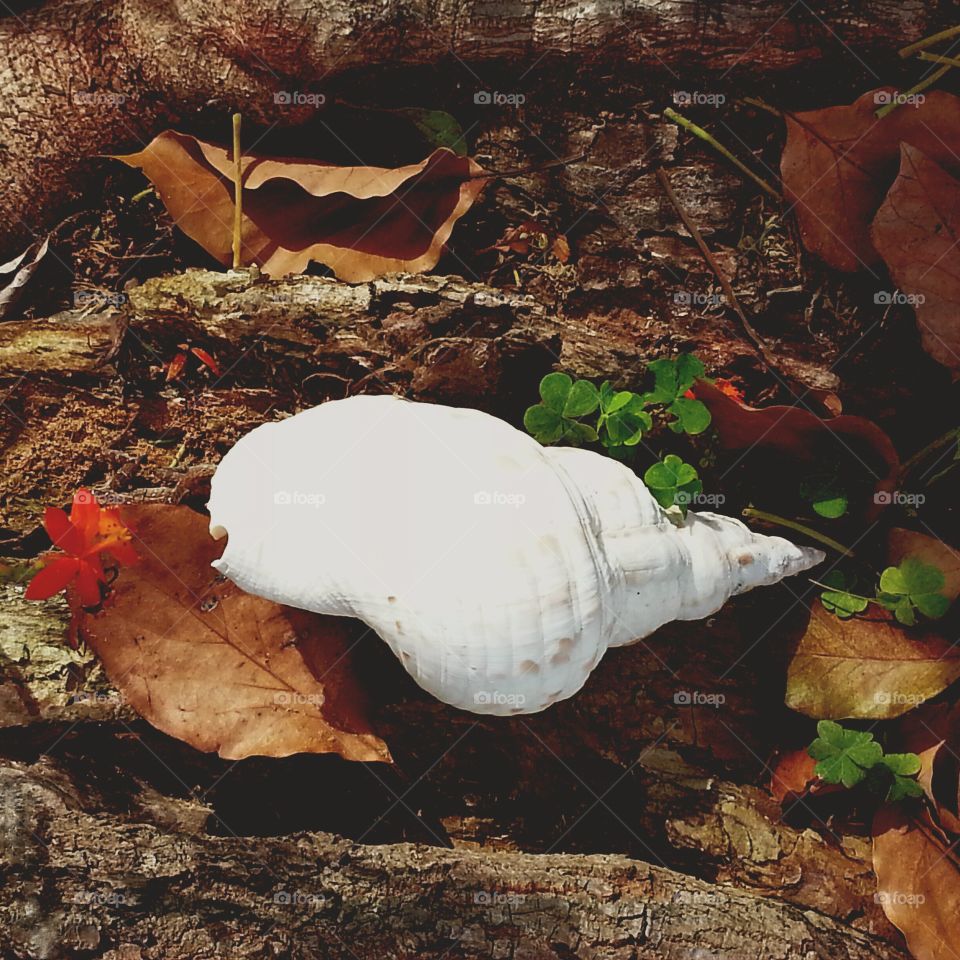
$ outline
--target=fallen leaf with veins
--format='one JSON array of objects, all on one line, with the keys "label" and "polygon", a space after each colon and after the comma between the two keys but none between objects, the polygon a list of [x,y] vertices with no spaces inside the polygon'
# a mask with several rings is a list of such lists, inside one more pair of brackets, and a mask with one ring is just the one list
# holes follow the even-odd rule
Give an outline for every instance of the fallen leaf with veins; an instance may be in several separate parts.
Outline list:
[{"label": "fallen leaf with veins", "polygon": [[[421,162],[393,169],[365,166],[343,167],[292,158],[242,157],[242,264],[256,263],[268,276],[279,277],[303,272],[312,260],[328,266],[342,281],[363,282],[391,272],[421,273],[436,265],[457,220],[467,212],[488,181],[476,161],[441,147]],[[115,157],[147,174],[178,227],[224,265],[231,264],[234,205],[233,162],[226,148],[173,131],[164,131],[138,153]]]},{"label": "fallen leaf with veins", "polygon": [[814,603],[805,631],[792,653],[787,672],[786,706],[808,716],[819,719],[887,719],[899,716],[938,694],[960,676],[960,647],[931,632],[913,631],[909,634],[898,626],[887,611],[879,610],[869,618],[838,619],[818,603]]},{"label": "fallen leaf with veins", "polygon": [[[871,480],[874,494],[893,492],[899,468],[899,458],[889,438],[879,426],[867,419],[846,414],[824,419],[798,406],[775,405],[758,409],[741,403],[728,392],[702,379],[693,386],[694,395],[708,407],[721,444],[725,448],[745,452],[769,450],[783,456],[791,464],[821,464],[839,458],[852,461],[853,467]],[[868,517],[875,515],[889,499],[875,496],[865,509]]]},{"label": "fallen leaf with veins", "polygon": [[787,800],[803,797],[818,780],[814,770],[816,762],[805,749],[797,749],[781,754],[771,772],[770,790],[775,799],[782,804]]},{"label": "fallen leaf with veins", "polygon": [[873,821],[873,863],[878,885],[877,898],[889,920],[900,929],[915,960],[956,960],[956,947],[960,942],[960,866],[955,848],[930,820],[926,813],[899,804],[881,806]]},{"label": "fallen leaf with veins", "polygon": [[937,822],[942,828],[955,834],[960,834],[960,705],[940,702],[926,705],[904,717],[895,733],[898,746],[917,754],[921,761],[921,769],[917,779],[934,808]]},{"label": "fallen leaf with veins", "polygon": [[920,105],[904,105],[878,120],[876,94],[893,88],[883,88],[863,94],[855,103],[795,114],[786,114],[787,140],[780,164],[785,195],[794,208],[805,247],[839,270],[852,271],[880,262],[870,238],[869,226],[896,174],[901,141],[911,144],[938,162],[960,170],[960,98],[942,91],[927,92]]},{"label": "fallen leaf with veins", "polygon": [[124,517],[133,532],[142,563],[121,573],[114,584],[111,602],[99,613],[85,616],[80,627],[82,637],[98,657],[111,681],[137,711],[155,727],[204,751],[215,751],[228,760],[260,755],[281,757],[296,753],[336,753],[349,760],[390,762],[388,747],[371,730],[350,655],[351,621],[294,610],[242,592],[209,567],[225,545],[210,538],[205,517],[183,506],[151,504],[124,507]]},{"label": "fallen leaf with veins", "polygon": [[876,248],[886,263],[897,286],[912,299],[922,344],[927,353],[957,375],[960,371],[960,274],[956,271],[957,246],[960,235],[960,182],[918,149],[905,143],[901,147],[900,172],[873,220],[871,235]]}]

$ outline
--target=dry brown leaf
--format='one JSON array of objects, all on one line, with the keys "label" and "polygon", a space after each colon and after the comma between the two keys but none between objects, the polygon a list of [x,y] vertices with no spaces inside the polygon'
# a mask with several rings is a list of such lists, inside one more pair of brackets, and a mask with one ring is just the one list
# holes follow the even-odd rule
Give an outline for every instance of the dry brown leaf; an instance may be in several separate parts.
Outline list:
[{"label": "dry brown leaf", "polygon": [[924,813],[911,814],[903,805],[884,805],[876,814],[873,825],[873,863],[878,885],[878,898],[888,919],[900,929],[915,960],[957,960],[960,943],[960,869],[956,845],[952,847]]},{"label": "dry brown leaf", "polygon": [[[819,465],[840,459],[851,462],[854,469],[869,476],[874,485],[874,493],[892,493],[899,470],[899,458],[888,436],[873,422],[857,416],[845,415],[823,419],[800,407],[777,405],[757,409],[743,404],[716,386],[705,381],[698,381],[693,388],[694,393],[709,409],[722,446],[728,449],[748,451],[770,450],[783,457],[788,469],[793,470],[796,463]],[[868,515],[875,514],[888,498],[874,496],[866,511]]]},{"label": "dry brown leaf", "polygon": [[[255,263],[269,276],[285,276],[302,272],[312,260],[328,266],[342,280],[360,283],[391,272],[424,272],[436,265],[457,220],[467,212],[487,182],[480,165],[443,147],[420,163],[393,169],[374,167],[343,167],[292,158],[242,157],[242,263]],[[141,152],[115,158],[142,170],[154,185],[177,226],[226,266],[232,262],[233,164],[227,149],[174,131],[164,131]]]},{"label": "dry brown leaf", "polygon": [[151,504],[123,507],[122,517],[133,532],[140,563],[123,569],[115,581],[113,595],[100,613],[86,616],[81,626],[83,639],[99,657],[111,681],[137,711],[159,729],[204,751],[217,751],[223,758],[238,759],[253,755],[284,756],[300,752],[337,753],[349,760],[390,761],[388,747],[372,732],[364,714],[362,693],[353,677],[349,646],[349,621],[294,610],[244,593],[209,567],[225,546],[209,537],[206,518],[185,507]]},{"label": "dry brown leaf", "polygon": [[772,771],[770,785],[770,790],[775,799],[782,804],[787,798],[800,797],[806,794],[811,783],[818,779],[814,771],[816,762],[804,748],[787,752],[779,757]]},{"label": "dry brown leaf", "polygon": [[850,271],[876,264],[879,259],[870,239],[869,226],[896,174],[900,142],[908,142],[939,162],[956,169],[960,163],[960,99],[942,91],[927,92],[920,105],[906,104],[879,120],[876,116],[878,94],[889,93],[889,87],[866,93],[851,104],[790,115],[786,115],[787,139],[780,166],[785,195],[794,206],[805,247],[838,269]]},{"label": "dry brown leaf", "polygon": [[887,719],[901,715],[937,695],[960,676],[960,648],[933,633],[916,631],[908,634],[883,609],[867,618],[841,620],[815,602],[806,630],[798,642],[788,668],[786,705],[801,713],[819,719]]},{"label": "dry brown leaf", "polygon": [[911,145],[902,144],[899,174],[874,218],[871,233],[874,245],[886,263],[897,286],[912,299],[923,347],[933,358],[956,373],[960,371],[960,276],[956,269],[956,252],[960,231],[960,183],[935,162]]}]

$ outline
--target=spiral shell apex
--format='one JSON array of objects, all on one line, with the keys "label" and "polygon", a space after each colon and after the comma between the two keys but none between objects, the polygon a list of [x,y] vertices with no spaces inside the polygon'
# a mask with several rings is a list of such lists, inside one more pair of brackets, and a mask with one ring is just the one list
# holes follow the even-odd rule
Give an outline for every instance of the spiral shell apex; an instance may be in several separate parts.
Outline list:
[{"label": "spiral shell apex", "polygon": [[213,566],[248,592],[318,613],[358,617],[384,639],[417,683],[443,702],[481,714],[533,713],[578,692],[608,647],[630,644],[672,620],[703,618],[717,611],[729,597],[808,569],[823,560],[822,552],[754,533],[736,519],[692,511],[676,526],[633,472],[613,459],[580,449],[546,448],[505,422],[475,410],[412,402],[389,396],[360,396],[328,403],[251,431],[224,457],[213,478],[209,506],[212,536],[229,535],[225,551]]}]

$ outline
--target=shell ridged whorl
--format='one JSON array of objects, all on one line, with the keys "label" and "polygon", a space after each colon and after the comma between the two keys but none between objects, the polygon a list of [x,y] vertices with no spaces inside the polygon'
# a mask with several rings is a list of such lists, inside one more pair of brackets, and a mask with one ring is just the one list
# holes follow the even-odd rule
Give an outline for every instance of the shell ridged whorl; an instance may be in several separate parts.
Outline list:
[{"label": "shell ridged whorl", "polygon": [[630,469],[605,456],[573,448],[546,448],[505,422],[478,411],[411,402],[389,396],[360,396],[320,405],[288,419],[256,428],[227,453],[214,475],[209,506],[212,536],[229,535],[226,550],[213,566],[248,592],[314,612],[359,617],[384,639],[419,685],[442,701],[470,711],[495,714],[536,712],[577,692],[606,650],[644,637],[670,620],[708,617],[731,596],[809,568],[823,559],[821,552],[753,533],[734,518],[689,512],[683,525],[675,526]]}]

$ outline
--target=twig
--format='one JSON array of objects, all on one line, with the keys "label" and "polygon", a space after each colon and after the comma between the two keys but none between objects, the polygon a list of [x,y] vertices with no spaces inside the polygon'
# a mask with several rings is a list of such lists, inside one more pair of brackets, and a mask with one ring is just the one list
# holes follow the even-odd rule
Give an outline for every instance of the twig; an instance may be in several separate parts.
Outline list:
[{"label": "twig", "polygon": [[[875,111],[875,115],[879,120],[888,115],[904,103],[907,98],[926,89],[938,80],[956,65],[960,65],[960,61],[947,61],[938,69],[903,93],[898,92],[896,96]],[[947,59],[928,54],[920,54],[921,59],[943,61]]]},{"label": "twig", "polygon": [[235,202],[232,245],[233,257],[232,266],[235,271],[241,268],[241,235],[242,213],[242,176],[240,140],[241,122],[241,113],[235,113],[232,118],[234,174],[234,194]]},{"label": "twig", "polygon": [[753,327],[739,303],[732,286],[717,264],[697,227],[681,204],[674,191],[665,170],[661,168],[657,172],[657,176],[669,200],[676,210],[685,227],[697,244],[704,259],[717,278],[729,305],[733,308],[739,318],[745,333],[769,372],[776,375],[782,381],[791,379],[781,372],[770,355],[764,343]]},{"label": "twig", "polygon": [[732,163],[766,192],[777,200],[782,201],[781,195],[763,179],[749,168],[708,132],[676,112],[671,108],[665,108],[663,115],[706,142]]},{"label": "twig", "polygon": [[767,103],[762,99],[755,97],[744,97],[740,102],[756,107],[776,116],[783,117],[783,112],[779,109]]},{"label": "twig", "polygon": [[917,51],[923,50],[939,42],[960,34],[960,26],[955,26],[944,30],[915,42],[900,49],[898,53],[900,57],[905,58],[910,56]]},{"label": "twig", "polygon": [[793,520],[771,513],[751,507],[742,509],[742,516],[764,521],[791,529],[808,537],[826,546],[844,556],[855,557],[853,550],[812,528]]}]

